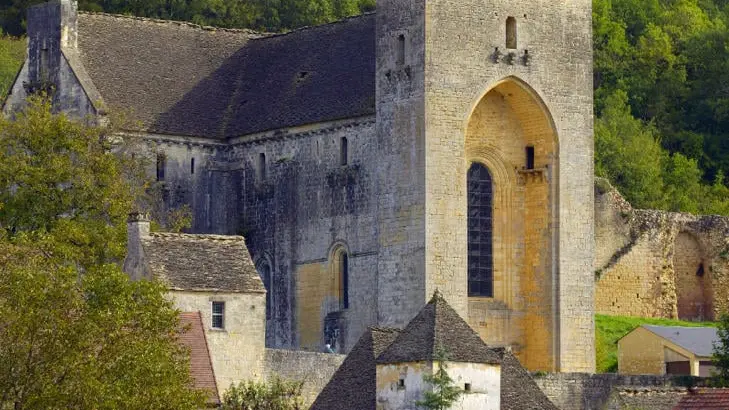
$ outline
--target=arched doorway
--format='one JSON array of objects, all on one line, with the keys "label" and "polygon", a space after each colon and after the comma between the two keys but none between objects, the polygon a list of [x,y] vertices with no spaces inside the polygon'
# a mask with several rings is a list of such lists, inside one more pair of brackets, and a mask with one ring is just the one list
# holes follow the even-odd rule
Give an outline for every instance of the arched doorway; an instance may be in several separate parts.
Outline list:
[{"label": "arched doorway", "polygon": [[[472,230],[469,220],[469,281],[473,275],[471,261],[479,260],[478,269],[491,272],[492,288],[489,292],[469,293],[469,322],[487,342],[496,345],[512,345],[524,365],[533,370],[554,370],[556,365],[554,350],[556,337],[555,322],[556,267],[557,216],[557,185],[559,180],[557,135],[548,110],[536,93],[521,80],[510,77],[498,83],[482,96],[474,107],[467,124],[465,147],[466,161],[464,175],[476,165],[488,170],[492,182],[490,226],[483,225],[478,232]],[[491,249],[487,258],[482,257],[481,243],[489,243],[485,250]],[[467,183],[469,199],[476,193],[474,184]],[[478,255],[471,255],[475,243],[479,244]],[[491,267],[483,267],[484,260],[490,260]]]}]

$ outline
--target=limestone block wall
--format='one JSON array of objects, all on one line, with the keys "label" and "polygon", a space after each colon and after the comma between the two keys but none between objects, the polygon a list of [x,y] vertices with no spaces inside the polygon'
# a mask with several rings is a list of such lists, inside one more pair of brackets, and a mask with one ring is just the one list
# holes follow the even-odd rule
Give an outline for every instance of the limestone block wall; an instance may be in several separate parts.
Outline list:
[{"label": "limestone block wall", "polygon": [[[265,309],[265,294],[204,292],[171,291],[170,295],[176,308],[185,312],[201,312],[202,319],[217,385],[221,397],[231,384],[251,379],[260,379],[265,377]],[[225,302],[224,319],[224,329],[212,329],[212,301]]]},{"label": "limestone block wall", "polygon": [[[509,137],[534,142],[537,166],[543,167],[544,186],[526,184],[524,196],[524,239],[514,237],[515,246],[507,243],[516,261],[521,254],[523,269],[510,280],[522,282],[517,295],[523,298],[521,307],[497,315],[519,323],[519,316],[530,318],[521,326],[505,326],[489,317],[476,318],[468,311],[471,326],[502,329],[521,328],[519,345],[532,352],[524,356],[527,368],[566,371],[594,370],[594,285],[592,269],[594,257],[593,206],[593,182],[591,5],[589,1],[539,3],[514,1],[479,2],[474,0],[457,2],[426,1],[425,94],[426,276],[428,293],[438,286],[461,313],[470,310],[472,303],[466,299],[466,170],[476,154],[493,163],[501,162],[507,178],[515,185],[525,163],[522,144],[518,160],[512,160],[510,144],[498,138],[500,144],[488,145],[489,132],[473,135],[490,150],[469,151],[469,122],[484,103],[487,109],[495,109],[499,97],[509,106],[520,130],[510,130]],[[516,18],[518,39],[516,47],[507,48],[505,39],[507,17]],[[521,97],[516,91],[520,90],[529,97]]]},{"label": "limestone block wall", "polygon": [[[308,408],[327,384],[346,357],[345,355],[309,352],[278,349],[265,349],[265,359],[264,374],[267,379],[276,376],[285,380],[303,382],[302,393],[304,401],[304,408]],[[346,392],[343,396],[343,403],[346,403]]]},{"label": "limestone block wall", "polygon": [[[267,328],[267,347],[294,347],[321,352],[324,346],[324,321],[329,313],[340,312],[338,352],[347,352],[367,327],[377,323],[376,308],[377,259],[379,233],[377,219],[377,152],[374,118],[364,117],[246,136],[233,141],[227,154],[230,178],[235,181],[233,197],[224,197],[229,202],[237,202],[237,222],[228,227],[245,236],[255,264],[265,261],[272,267],[272,310]],[[348,263],[348,307],[344,310],[334,254],[340,248],[346,252]],[[342,158],[342,138],[347,140],[346,162]]]},{"label": "limestone block wall", "polygon": [[700,216],[651,210],[634,210],[606,180],[600,180],[596,185],[595,219],[597,248],[595,265],[596,285],[596,312],[605,314],[652,317],[678,318],[690,320],[711,320],[728,308],[729,300],[729,218],[714,216]]}]

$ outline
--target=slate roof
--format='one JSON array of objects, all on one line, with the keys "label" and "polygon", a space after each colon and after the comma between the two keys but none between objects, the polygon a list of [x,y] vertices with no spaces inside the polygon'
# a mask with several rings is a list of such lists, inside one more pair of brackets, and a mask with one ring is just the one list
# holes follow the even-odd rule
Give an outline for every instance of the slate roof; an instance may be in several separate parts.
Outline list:
[{"label": "slate roof", "polygon": [[377,363],[396,363],[426,361],[435,360],[440,348],[445,348],[448,360],[452,362],[485,363],[498,364],[500,360],[497,354],[485,344],[480,337],[443,298],[437,291],[431,300],[405,328],[389,348],[378,357]]},{"label": "slate roof", "polygon": [[180,327],[186,330],[180,333],[180,342],[190,349],[190,372],[194,382],[194,387],[200,389],[205,390],[208,394],[208,402],[217,404],[220,403],[212,365],[207,342],[204,331],[200,312],[180,312]]},{"label": "slate roof", "polygon": [[548,410],[559,410],[548,398],[535,382],[532,377],[510,350],[503,348],[494,348],[493,350],[501,361],[501,410],[529,410],[533,409]]},{"label": "slate roof", "polygon": [[690,392],[686,395],[682,397],[678,404],[672,409],[677,410],[720,410],[718,409],[724,410],[729,409],[729,389],[725,388],[721,389],[701,388]]},{"label": "slate roof", "polygon": [[93,13],[79,13],[78,24],[80,59],[107,108],[127,113],[130,121],[122,127],[158,133],[223,139],[263,131],[318,122],[374,114],[375,100],[375,15],[368,14],[325,25],[297,30],[284,35],[269,35],[246,30],[232,30],[205,28],[185,23]]},{"label": "slate roof", "polygon": [[342,364],[311,406],[309,410],[337,410],[341,409],[362,410],[372,410],[376,408],[376,357],[380,354],[390,345],[400,332],[396,329],[372,328],[367,330],[352,349]]},{"label": "slate roof", "polygon": [[713,342],[718,341],[717,329],[710,327],[690,327],[668,326],[642,325],[642,327],[659,336],[668,340],[700,357],[711,357],[713,353]]},{"label": "slate roof", "polygon": [[265,289],[247,250],[245,239],[240,236],[175,234],[170,233],[153,233],[142,238],[144,257],[153,277],[158,278],[167,283],[171,290],[221,291],[232,292],[265,292]]}]

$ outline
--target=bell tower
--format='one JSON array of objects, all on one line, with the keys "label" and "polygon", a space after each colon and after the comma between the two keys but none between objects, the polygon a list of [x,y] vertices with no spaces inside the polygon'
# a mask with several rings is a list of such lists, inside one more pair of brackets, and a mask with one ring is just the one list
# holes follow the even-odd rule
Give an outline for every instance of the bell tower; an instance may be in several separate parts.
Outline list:
[{"label": "bell tower", "polygon": [[377,141],[382,160],[378,168],[379,195],[378,324],[404,326],[418,311],[437,288],[489,345],[510,345],[524,365],[531,370],[564,371],[594,371],[594,289],[593,152],[591,2],[587,0],[560,2],[495,0],[491,1],[379,0],[377,12]]}]

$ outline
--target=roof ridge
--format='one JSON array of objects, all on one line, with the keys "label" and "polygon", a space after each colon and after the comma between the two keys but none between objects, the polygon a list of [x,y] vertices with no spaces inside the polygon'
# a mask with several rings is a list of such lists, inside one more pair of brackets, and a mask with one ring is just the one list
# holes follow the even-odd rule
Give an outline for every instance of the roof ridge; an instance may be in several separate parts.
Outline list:
[{"label": "roof ridge", "polygon": [[185,238],[202,240],[225,241],[245,241],[245,237],[238,235],[203,234],[175,233],[171,232],[152,232],[148,235],[152,237],[163,238]]},{"label": "roof ridge", "polygon": [[333,21],[321,24],[316,25],[304,26],[295,28],[285,32],[273,33],[265,33],[266,35],[254,40],[274,38],[286,36],[300,32],[334,25],[338,24],[342,24],[353,20],[362,18],[367,17],[371,15],[375,15],[377,11],[370,11],[357,15],[347,16],[343,18]]},{"label": "roof ridge", "polygon": [[123,14],[87,11],[78,11],[78,15],[85,15],[111,17],[119,19],[135,20],[145,22],[184,26],[205,31],[221,31],[225,32],[251,34],[259,35],[263,37],[274,35],[279,33],[272,33],[243,28],[229,28],[205,25],[202,25],[186,21],[136,16]]}]

